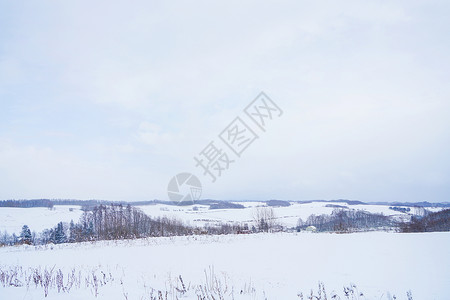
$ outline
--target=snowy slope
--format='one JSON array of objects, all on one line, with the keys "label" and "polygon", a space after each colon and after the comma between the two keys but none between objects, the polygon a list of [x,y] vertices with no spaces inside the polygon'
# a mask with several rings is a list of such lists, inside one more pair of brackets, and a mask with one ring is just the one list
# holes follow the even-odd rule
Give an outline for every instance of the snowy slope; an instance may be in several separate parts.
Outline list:
[{"label": "snowy slope", "polygon": [[54,227],[59,222],[70,222],[71,220],[78,221],[82,213],[79,206],[62,206],[55,205],[52,211],[47,208],[37,207],[39,208],[18,208],[0,207],[0,232],[6,231],[11,234],[14,233],[19,234],[23,225],[28,225],[31,231],[41,232],[42,230]]}]

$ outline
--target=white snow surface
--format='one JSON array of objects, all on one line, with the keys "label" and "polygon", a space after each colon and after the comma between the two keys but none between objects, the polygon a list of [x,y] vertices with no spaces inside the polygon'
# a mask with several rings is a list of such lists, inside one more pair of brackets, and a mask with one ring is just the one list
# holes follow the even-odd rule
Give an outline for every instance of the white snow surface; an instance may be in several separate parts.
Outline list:
[{"label": "white snow surface", "polygon": [[38,233],[45,229],[49,229],[55,227],[58,222],[69,222],[73,219],[76,223],[82,214],[79,206],[75,206],[55,205],[52,210],[43,207],[31,208],[20,208],[0,207],[0,232],[6,231],[10,234],[14,233],[18,235],[21,231],[23,225],[28,225],[31,231]]},{"label": "white snow surface", "polygon": [[[100,287],[98,298],[94,297],[91,289],[83,288],[59,293],[53,288],[46,299],[127,299],[145,299],[150,288],[166,289],[180,274],[186,285],[205,282],[205,273],[213,269],[218,278],[227,278],[227,286],[234,289],[234,299],[298,299],[297,294],[302,291],[306,296],[312,288],[317,290],[318,281],[323,282],[330,298],[331,291],[335,291],[342,296],[342,287],[353,282],[366,297],[360,299],[387,299],[388,295],[396,295],[397,299],[406,299],[406,292],[411,290],[414,299],[447,299],[450,292],[450,233],[419,233],[409,234],[377,232],[346,234],[310,233],[283,233],[216,236],[197,236],[166,238],[155,238],[127,241],[50,245],[38,247],[26,246],[4,247],[0,249],[0,266],[47,267],[62,268],[67,274],[73,266],[79,269],[99,268],[112,273],[115,279],[111,284]],[[42,288],[4,287],[0,286],[0,299],[44,299]],[[247,288],[252,285],[257,292],[239,295],[239,290]],[[187,294],[179,299],[198,299],[192,294]]]}]

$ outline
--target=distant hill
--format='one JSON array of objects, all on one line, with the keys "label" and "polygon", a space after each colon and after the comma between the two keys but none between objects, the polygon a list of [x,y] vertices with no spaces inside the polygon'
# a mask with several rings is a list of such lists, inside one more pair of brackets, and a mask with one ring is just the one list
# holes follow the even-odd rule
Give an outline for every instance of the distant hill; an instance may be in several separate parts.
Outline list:
[{"label": "distant hill", "polygon": [[266,201],[266,203],[268,206],[281,207],[287,207],[291,205],[290,202],[281,200],[268,200],[270,201]]},{"label": "distant hill", "polygon": [[135,201],[119,201],[97,200],[57,199],[32,199],[28,200],[24,199],[15,200],[16,199],[0,200],[0,207],[16,207],[20,208],[43,207],[51,207],[54,205],[70,205],[88,207],[92,207],[97,205],[118,204],[136,206],[154,205],[158,204],[173,205],[190,205],[194,204],[205,205],[209,205],[211,209],[224,208],[241,208],[241,205],[235,203],[256,202],[266,203],[269,206],[290,206],[291,202],[303,204],[316,202],[327,203],[345,203],[348,205],[382,205],[400,207],[398,206],[417,207],[440,207],[445,208],[450,207],[450,202],[431,203],[426,201],[422,202],[372,202],[368,203],[357,200],[348,200],[344,199],[330,200],[250,200],[220,200],[208,199],[198,200],[187,203],[178,203],[170,201],[157,200]]},{"label": "distant hill", "polygon": [[450,207],[450,202],[446,202],[432,203],[425,201],[423,202],[373,202],[369,204],[377,205],[381,205],[398,206],[419,207]]}]

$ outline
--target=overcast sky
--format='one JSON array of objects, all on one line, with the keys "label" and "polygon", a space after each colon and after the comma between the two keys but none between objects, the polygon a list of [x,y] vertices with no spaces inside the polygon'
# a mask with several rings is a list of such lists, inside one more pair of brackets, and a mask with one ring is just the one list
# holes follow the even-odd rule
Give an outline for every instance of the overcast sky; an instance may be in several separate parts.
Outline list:
[{"label": "overcast sky", "polygon": [[[0,1],[0,199],[61,198],[127,200],[167,199],[167,185],[173,175],[188,171],[198,176],[203,186],[202,198],[227,199],[354,199],[366,201],[450,201],[450,3],[446,1],[407,1],[204,1],[26,1]],[[221,143],[218,136],[237,115],[260,136],[238,158]],[[235,161],[213,184],[193,160],[212,140]],[[263,90],[284,112],[268,122],[266,132],[260,131],[242,111]]]}]

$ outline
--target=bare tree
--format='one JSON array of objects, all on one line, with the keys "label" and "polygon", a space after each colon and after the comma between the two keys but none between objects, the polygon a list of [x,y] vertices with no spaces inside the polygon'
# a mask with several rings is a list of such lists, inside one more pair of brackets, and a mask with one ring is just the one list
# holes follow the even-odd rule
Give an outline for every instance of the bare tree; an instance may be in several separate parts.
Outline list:
[{"label": "bare tree", "polygon": [[253,213],[253,218],[256,225],[259,231],[269,232],[270,231],[274,228],[275,224],[275,216],[273,208],[269,207],[256,207]]}]

